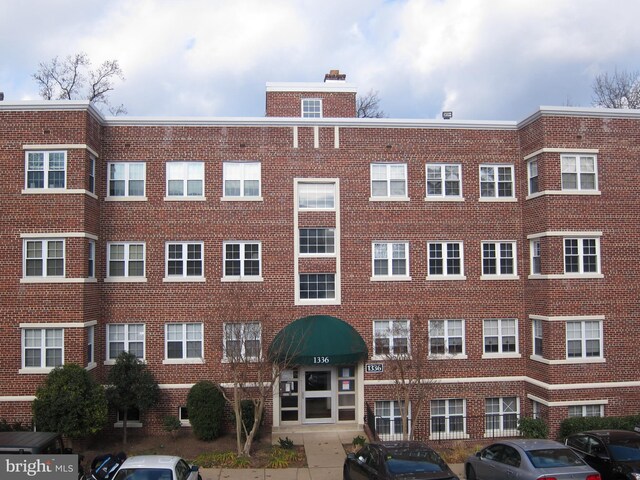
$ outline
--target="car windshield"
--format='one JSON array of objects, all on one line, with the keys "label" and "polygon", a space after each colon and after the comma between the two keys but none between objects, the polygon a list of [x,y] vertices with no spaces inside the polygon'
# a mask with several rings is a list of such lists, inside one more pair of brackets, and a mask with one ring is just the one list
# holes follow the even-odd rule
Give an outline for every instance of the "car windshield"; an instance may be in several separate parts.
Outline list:
[{"label": "car windshield", "polygon": [[442,459],[434,452],[430,450],[401,449],[403,450],[390,450],[386,456],[386,461],[387,467],[390,473],[396,475],[400,475],[410,473],[430,473],[443,471],[444,467]]},{"label": "car windshield", "polygon": [[640,461],[640,440],[636,439],[631,439],[616,441],[616,443],[608,445],[613,460],[620,461]]},{"label": "car windshield", "polygon": [[529,459],[535,468],[553,468],[570,467],[584,465],[584,462],[571,450],[567,448],[554,448],[550,449],[531,450],[526,452]]},{"label": "car windshield", "polygon": [[162,468],[128,468],[124,469],[120,469],[117,474],[114,480],[173,480],[172,472],[170,469]]}]

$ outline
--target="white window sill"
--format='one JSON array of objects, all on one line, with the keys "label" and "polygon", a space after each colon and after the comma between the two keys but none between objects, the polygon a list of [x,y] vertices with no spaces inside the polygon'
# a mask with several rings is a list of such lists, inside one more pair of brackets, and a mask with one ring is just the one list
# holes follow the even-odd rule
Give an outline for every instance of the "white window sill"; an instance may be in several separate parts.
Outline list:
[{"label": "white window sill", "polygon": [[531,355],[529,358],[534,361],[549,365],[564,365],[583,364],[587,364],[606,363],[606,359],[601,357],[585,358],[576,358],[556,360],[551,360],[540,357],[541,356]]},{"label": "white window sill", "polygon": [[336,255],[337,256],[335,252],[331,253],[299,253],[299,258],[336,258]]},{"label": "white window sill", "polygon": [[191,364],[204,364],[205,362],[203,358],[186,358],[184,359],[163,359],[162,364],[165,365],[170,365]]},{"label": "white window sill", "polygon": [[264,200],[262,196],[251,197],[239,196],[237,197],[222,197],[221,196],[220,201],[227,202],[261,202]]},{"label": "white window sill", "polygon": [[535,280],[558,279],[600,279],[605,278],[603,274],[596,273],[580,274],[574,274],[544,274],[546,275],[538,274],[533,274],[528,276],[528,279]]},{"label": "white window sill", "polygon": [[443,360],[466,360],[468,359],[468,355],[464,354],[440,354],[436,355],[432,354],[429,354],[427,358],[429,360],[436,360],[434,361]]},{"label": "white window sill", "polygon": [[105,283],[145,283],[147,282],[147,278],[145,277],[106,277],[104,280]]},{"label": "white window sill", "polygon": [[481,358],[484,359],[498,359],[507,358],[511,359],[516,358],[522,358],[522,354],[515,352],[510,352],[508,353],[484,353]]},{"label": "white window sill", "polygon": [[584,196],[598,196],[602,193],[598,190],[545,190],[547,191],[542,191],[531,194],[525,197],[525,200],[528,200],[548,195]]},{"label": "white window sill", "polygon": [[520,276],[516,274],[505,274],[503,275],[482,275],[480,276],[480,280],[519,280]]},{"label": "white window sill", "polygon": [[241,277],[223,277],[221,278],[221,282],[230,282],[228,283],[237,282],[263,282],[264,280],[262,276],[245,276]]},{"label": "white window sill", "polygon": [[[505,437],[511,437],[520,436],[520,432],[516,429],[510,429],[508,430],[489,430],[484,432],[484,438],[492,438],[490,439]],[[513,413],[519,416],[521,413]],[[491,416],[491,414],[486,414],[486,416]]]},{"label": "white window sill", "polygon": [[206,277],[164,277],[162,282],[169,283],[202,283],[206,282]]},{"label": "white window sill", "polygon": [[191,425],[190,421],[188,420],[180,420],[181,427],[190,427]]},{"label": "white window sill", "polygon": [[85,370],[89,371],[92,370],[97,367],[97,363],[95,362],[90,362],[85,368]]},{"label": "white window sill", "polygon": [[[141,422],[137,421],[127,421],[127,428],[142,428],[143,424]],[[123,422],[117,422],[113,424],[114,429],[115,428],[123,428]]]},{"label": "white window sill", "polygon": [[504,203],[517,202],[517,197],[481,197],[477,200],[482,203],[486,202],[489,203],[496,202],[500,203],[500,202]]},{"label": "white window sill", "polygon": [[23,368],[19,369],[18,373],[21,374],[49,374],[53,369],[53,367],[25,367],[27,368]]},{"label": "white window sill", "polygon": [[171,201],[178,202],[182,201],[189,202],[199,202],[206,201],[206,197],[202,196],[165,196],[163,201]]},{"label": "white window sill", "polygon": [[94,278],[77,278],[55,277],[25,277],[20,279],[20,284],[32,284],[55,283],[95,283],[98,281]]},{"label": "white window sill", "polygon": [[465,201],[464,197],[456,196],[428,196],[423,199],[427,202],[463,202]]},{"label": "white window sill", "polygon": [[55,188],[26,188],[21,191],[22,194],[85,194],[95,199],[99,198],[95,194],[85,189],[77,189]]},{"label": "white window sill", "polygon": [[428,281],[456,281],[467,280],[467,277],[464,275],[431,275],[426,277],[427,282]]},{"label": "white window sill", "polygon": [[443,432],[444,433],[429,436],[429,440],[435,441],[440,440],[464,440],[470,438],[469,434],[461,432],[459,433],[453,432],[449,433]]},{"label": "white window sill", "polygon": [[392,281],[390,282],[399,281],[411,281],[413,277],[409,276],[401,276],[397,275],[399,276],[374,276],[370,277],[370,281],[375,282],[381,282]]},{"label": "white window sill", "polygon": [[130,196],[114,197],[109,196],[105,197],[105,202],[144,202],[149,200],[146,196]]},{"label": "white window sill", "polygon": [[341,303],[339,299],[332,298],[328,299],[301,299],[297,298],[295,304],[295,305],[299,306],[328,305],[340,305]]},{"label": "white window sill", "polygon": [[371,202],[409,202],[411,198],[404,196],[406,197],[400,197],[386,196],[384,197],[370,197],[369,200]]}]

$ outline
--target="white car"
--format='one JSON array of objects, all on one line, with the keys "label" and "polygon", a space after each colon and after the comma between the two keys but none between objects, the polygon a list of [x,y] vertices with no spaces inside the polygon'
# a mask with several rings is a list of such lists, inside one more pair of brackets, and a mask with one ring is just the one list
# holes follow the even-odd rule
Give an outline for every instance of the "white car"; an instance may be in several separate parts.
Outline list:
[{"label": "white car", "polygon": [[203,480],[198,473],[198,466],[191,466],[186,461],[179,457],[162,455],[141,455],[127,458],[118,470],[114,480]]}]

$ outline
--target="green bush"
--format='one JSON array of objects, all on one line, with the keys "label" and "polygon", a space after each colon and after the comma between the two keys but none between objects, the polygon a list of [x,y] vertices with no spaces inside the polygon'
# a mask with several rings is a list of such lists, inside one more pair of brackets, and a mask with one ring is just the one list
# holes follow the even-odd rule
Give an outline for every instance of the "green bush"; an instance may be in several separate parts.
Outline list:
[{"label": "green bush", "polygon": [[0,421],[0,432],[19,431],[31,431],[33,428],[28,425],[24,425],[20,422],[8,423],[3,417]]},{"label": "green bush", "polygon": [[365,445],[366,441],[366,439],[361,435],[357,435],[359,436],[354,437],[352,441],[352,444],[354,448],[359,448]]},{"label": "green bush", "polygon": [[278,442],[281,449],[289,450],[294,448],[294,443],[288,436],[283,439],[279,436]]},{"label": "green bush", "polygon": [[633,430],[635,426],[640,425],[640,415],[632,415],[634,416],[616,417],[574,417],[565,419],[561,423],[559,431],[560,438],[564,438],[575,433],[587,430],[608,429]]},{"label": "green bush", "polygon": [[548,438],[548,427],[545,422],[541,419],[536,419],[528,417],[521,417],[518,422],[518,429],[523,437],[527,438],[531,438],[544,439]]},{"label": "green bush", "polygon": [[171,415],[166,415],[163,419],[163,427],[166,432],[173,433],[181,428],[181,423],[177,416]]},{"label": "green bush", "polygon": [[187,399],[187,408],[191,425],[195,436],[201,440],[209,441],[219,437],[222,433],[222,426],[224,413],[225,401],[223,396],[219,389],[211,382],[207,381],[201,381],[194,385],[189,392]]}]

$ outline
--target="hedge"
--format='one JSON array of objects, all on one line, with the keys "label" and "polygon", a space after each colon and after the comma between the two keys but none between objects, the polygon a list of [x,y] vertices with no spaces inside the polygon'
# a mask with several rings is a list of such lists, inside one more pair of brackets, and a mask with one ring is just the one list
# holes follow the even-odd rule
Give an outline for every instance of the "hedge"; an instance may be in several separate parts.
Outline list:
[{"label": "hedge", "polygon": [[620,430],[633,430],[635,426],[640,426],[640,415],[631,415],[633,416],[615,417],[576,417],[568,418],[561,422],[559,433],[560,437],[564,438],[575,433],[590,430],[615,429]]}]

